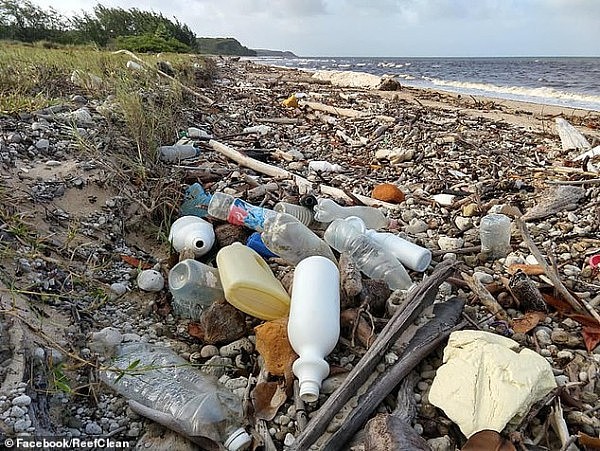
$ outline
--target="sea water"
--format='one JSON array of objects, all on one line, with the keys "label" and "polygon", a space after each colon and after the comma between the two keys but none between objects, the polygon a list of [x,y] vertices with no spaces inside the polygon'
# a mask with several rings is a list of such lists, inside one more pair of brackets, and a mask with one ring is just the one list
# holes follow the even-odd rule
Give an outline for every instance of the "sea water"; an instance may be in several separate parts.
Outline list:
[{"label": "sea water", "polygon": [[270,65],[311,70],[344,70],[368,73],[378,75],[393,75],[402,85],[420,88],[429,88],[466,95],[473,95],[600,111],[600,57],[519,57],[469,58],[374,58],[364,57],[273,58],[263,57],[252,59],[258,62]]}]

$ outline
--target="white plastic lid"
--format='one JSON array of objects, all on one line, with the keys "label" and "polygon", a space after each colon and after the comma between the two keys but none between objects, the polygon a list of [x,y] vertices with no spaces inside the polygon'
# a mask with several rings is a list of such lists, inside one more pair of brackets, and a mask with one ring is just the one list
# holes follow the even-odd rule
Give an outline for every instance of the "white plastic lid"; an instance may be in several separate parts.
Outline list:
[{"label": "white plastic lid", "polygon": [[253,438],[248,434],[244,428],[239,428],[232,433],[228,438],[224,444],[228,451],[240,451],[246,449],[250,444]]}]

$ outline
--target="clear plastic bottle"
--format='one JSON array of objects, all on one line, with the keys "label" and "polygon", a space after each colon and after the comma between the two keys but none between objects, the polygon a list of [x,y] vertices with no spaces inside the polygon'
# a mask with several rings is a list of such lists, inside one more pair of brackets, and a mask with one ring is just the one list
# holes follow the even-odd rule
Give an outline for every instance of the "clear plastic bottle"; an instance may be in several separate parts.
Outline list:
[{"label": "clear plastic bottle", "polygon": [[118,348],[117,355],[110,368],[100,371],[101,380],[121,395],[156,413],[178,431],[196,440],[206,438],[218,443],[223,443],[226,449],[233,451],[246,449],[251,444],[251,437],[242,427],[243,410],[241,400],[212,376],[200,372],[192,368],[188,362],[167,348],[144,343],[129,343]]},{"label": "clear plastic bottle", "polygon": [[395,256],[403,265],[415,271],[422,272],[426,270],[431,262],[432,256],[431,251],[415,244],[391,233],[379,232],[370,229],[365,232],[367,236],[373,239]]},{"label": "clear plastic bottle", "polygon": [[279,202],[274,205],[273,210],[281,213],[286,213],[292,215],[305,225],[310,226],[314,221],[314,211],[306,207],[299,205],[289,203],[285,202]]},{"label": "clear plastic bottle", "polygon": [[255,206],[233,196],[223,193],[214,193],[208,206],[208,214],[213,217],[230,223],[236,225],[240,225],[248,227],[256,231],[263,232],[265,219],[276,214],[273,210]]},{"label": "clear plastic bottle", "polygon": [[204,308],[210,305],[214,302],[220,299],[224,299],[225,295],[221,284],[218,269],[192,259],[185,259],[177,264],[170,270],[168,280],[170,292],[173,294],[173,301],[172,306],[175,314],[180,317],[198,320]]},{"label": "clear plastic bottle", "polygon": [[337,261],[329,245],[319,238],[315,233],[293,216],[286,213],[277,213],[273,216],[269,215],[264,222],[264,230],[261,236],[264,243],[268,249],[291,264],[295,265],[305,258],[316,255],[323,256],[337,263]]},{"label": "clear plastic bottle", "polygon": [[355,263],[360,271],[370,278],[384,280],[391,290],[408,290],[412,288],[413,284],[409,275],[397,258],[386,249],[364,233],[364,222],[361,228],[360,219],[351,217],[347,219],[335,219],[328,227],[324,235],[325,241],[339,252],[347,253]]},{"label": "clear plastic bottle", "polygon": [[480,224],[480,231],[481,249],[482,253],[487,254],[493,259],[503,258],[510,252],[511,248],[510,244],[511,232],[511,221],[509,217],[503,214],[488,214],[481,219]]},{"label": "clear plastic bottle", "polygon": [[162,161],[174,163],[178,162],[181,160],[198,156],[200,153],[200,149],[195,147],[192,145],[175,144],[170,146],[159,146],[158,151],[159,159]]},{"label": "clear plastic bottle", "polygon": [[380,211],[374,207],[362,206],[349,206],[347,207],[341,206],[331,199],[324,198],[318,200],[317,204],[314,208],[315,213],[314,216],[316,221],[328,223],[336,219],[343,219],[352,216],[360,217],[364,222],[367,228],[376,230],[384,228],[388,226],[389,222],[388,218]]}]

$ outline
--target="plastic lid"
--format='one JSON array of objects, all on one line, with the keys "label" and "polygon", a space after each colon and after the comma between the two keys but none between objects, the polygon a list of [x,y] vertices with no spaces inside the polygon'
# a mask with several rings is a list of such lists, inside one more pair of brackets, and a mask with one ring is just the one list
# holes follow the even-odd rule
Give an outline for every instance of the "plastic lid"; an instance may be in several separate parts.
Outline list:
[{"label": "plastic lid", "polygon": [[248,434],[244,428],[239,428],[232,433],[228,438],[224,444],[225,448],[230,451],[240,451],[246,449],[250,444],[253,438]]},{"label": "plastic lid", "polygon": [[301,381],[299,388],[299,393],[302,400],[306,402],[313,402],[317,401],[319,393],[320,388],[319,384],[315,381],[307,380],[309,381]]}]

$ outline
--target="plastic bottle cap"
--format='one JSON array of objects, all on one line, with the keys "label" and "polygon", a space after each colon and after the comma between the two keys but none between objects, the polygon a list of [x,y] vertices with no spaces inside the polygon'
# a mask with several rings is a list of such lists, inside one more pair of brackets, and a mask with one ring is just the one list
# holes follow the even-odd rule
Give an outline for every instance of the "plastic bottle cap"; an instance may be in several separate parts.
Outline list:
[{"label": "plastic bottle cap", "polygon": [[225,448],[230,451],[240,451],[246,449],[250,444],[253,438],[248,434],[244,428],[239,428],[232,433],[228,438],[224,444]]},{"label": "plastic bottle cap", "polygon": [[317,401],[320,389],[320,387],[318,383],[314,381],[301,381],[300,384],[300,389],[299,393],[302,400],[306,402],[313,402]]},{"label": "plastic bottle cap", "polygon": [[596,254],[596,255],[591,256],[589,260],[590,266],[593,268],[600,266],[600,254]]}]

